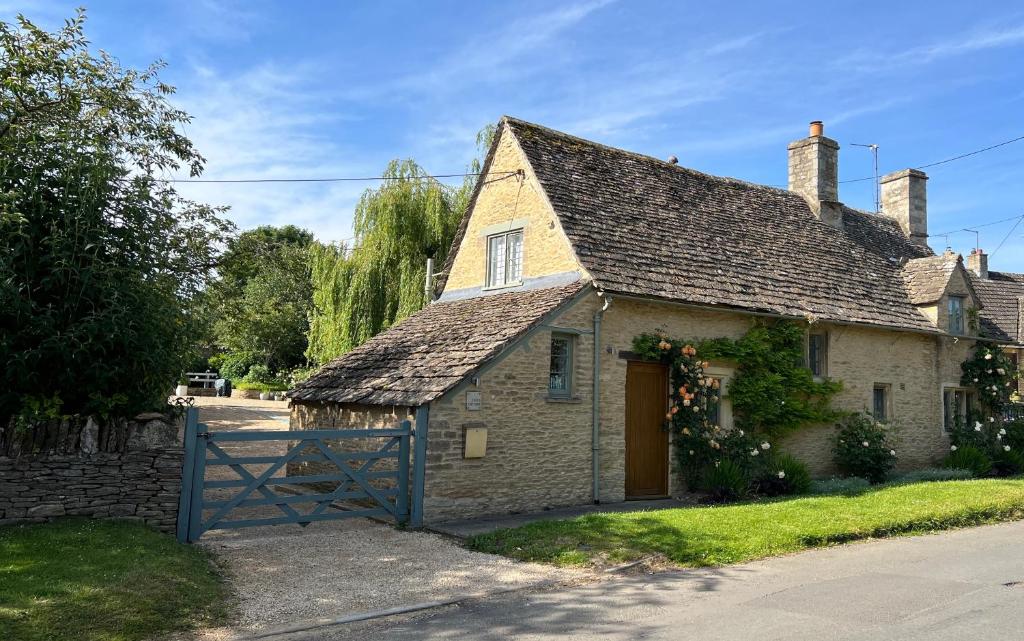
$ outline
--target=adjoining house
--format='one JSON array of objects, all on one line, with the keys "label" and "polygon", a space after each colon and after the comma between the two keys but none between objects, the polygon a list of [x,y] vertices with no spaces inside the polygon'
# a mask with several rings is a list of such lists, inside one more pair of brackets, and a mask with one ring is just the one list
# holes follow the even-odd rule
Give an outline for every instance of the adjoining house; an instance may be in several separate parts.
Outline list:
[{"label": "adjoining house", "polygon": [[[789,190],[700,173],[677,164],[599,144],[506,116],[501,120],[479,183],[437,286],[436,302],[328,365],[291,391],[293,430],[328,425],[386,425],[403,419],[419,406],[429,410],[424,517],[428,522],[476,515],[668,495],[681,489],[663,426],[667,397],[667,371],[660,365],[641,361],[631,352],[633,337],[658,330],[677,338],[741,337],[759,318],[787,318],[808,323],[808,363],[814,374],[843,381],[835,406],[868,411],[901,425],[901,466],[928,466],[948,452],[947,426],[968,408],[973,390],[960,386],[961,368],[977,337],[971,322],[983,305],[984,280],[970,275],[957,254],[935,255],[927,245],[926,174],[916,170],[898,171],[881,179],[883,214],[865,213],[841,204],[838,192],[838,143],[824,136],[821,123],[812,123],[810,135],[789,145]],[[800,430],[780,445],[822,475],[831,473],[831,425]],[[728,398],[731,364],[712,362],[709,370],[726,391],[718,420],[728,426],[732,420]],[[983,316],[985,327],[1002,326],[1002,315]]]},{"label": "adjoining house", "polygon": [[[1024,274],[1007,272],[996,272],[988,270],[988,256],[981,248],[976,248],[968,257],[967,265],[972,276],[973,285],[984,307],[980,310],[980,322],[982,334],[1004,344],[1006,350],[1019,371],[1024,364]],[[1024,380],[1018,379],[1018,393],[1024,392]]]}]

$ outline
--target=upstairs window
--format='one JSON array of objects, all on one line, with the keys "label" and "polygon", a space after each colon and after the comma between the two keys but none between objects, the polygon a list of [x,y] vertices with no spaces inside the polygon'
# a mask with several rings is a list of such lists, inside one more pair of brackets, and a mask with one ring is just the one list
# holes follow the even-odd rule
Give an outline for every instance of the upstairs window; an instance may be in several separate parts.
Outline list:
[{"label": "upstairs window", "polygon": [[948,332],[955,335],[962,335],[965,333],[964,310],[964,297],[960,296],[949,296],[948,301]]},{"label": "upstairs window", "polygon": [[813,332],[808,335],[808,366],[813,376],[818,377],[823,377],[827,376],[828,345],[828,335],[824,332]]},{"label": "upstairs window", "polygon": [[548,394],[552,397],[569,398],[572,393],[573,349],[573,337],[565,334],[552,334]]},{"label": "upstairs window", "polygon": [[523,229],[516,230],[491,236],[487,238],[487,287],[500,287],[517,284],[522,281],[522,259]]}]

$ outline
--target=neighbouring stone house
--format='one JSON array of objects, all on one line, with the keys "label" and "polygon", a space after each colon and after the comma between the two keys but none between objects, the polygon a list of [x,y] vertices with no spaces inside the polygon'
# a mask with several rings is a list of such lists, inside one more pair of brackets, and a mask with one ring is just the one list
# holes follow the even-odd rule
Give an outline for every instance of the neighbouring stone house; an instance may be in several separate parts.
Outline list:
[{"label": "neighbouring stone house", "polygon": [[[980,314],[981,331],[985,336],[994,338],[1003,344],[1019,371],[1024,367],[1024,274],[1007,272],[996,272],[988,270],[988,256],[979,247],[969,255],[967,263],[972,279],[973,285],[983,305]],[[1024,392],[1024,376],[1018,382],[1018,393]]]},{"label": "neighbouring stone house", "polygon": [[[836,407],[869,411],[900,424],[900,462],[903,467],[928,466],[949,451],[945,425],[970,404],[971,390],[960,387],[961,367],[977,337],[972,325],[989,291],[986,279],[971,275],[957,254],[935,255],[927,245],[926,175],[916,169],[896,172],[881,179],[883,215],[854,210],[838,201],[838,143],[824,136],[820,123],[812,123],[810,136],[789,144],[789,190],[704,174],[663,160],[605,146],[506,116],[501,120],[480,180],[436,288],[436,302],[332,363],[292,390],[292,428],[388,425],[403,419],[419,406],[429,410],[424,517],[428,522],[485,514],[667,495],[680,489],[663,423],[668,398],[666,370],[660,365],[641,361],[631,351],[634,337],[657,330],[678,338],[739,337],[765,317],[807,322],[809,365],[815,374],[843,381]],[[822,476],[831,473],[832,425],[802,429],[780,444]],[[708,371],[720,380],[725,393],[719,420],[729,426],[729,363],[712,363]],[[981,318],[985,327],[1008,328],[1001,313]],[[1022,338],[1017,334],[996,336],[1005,343]]]}]

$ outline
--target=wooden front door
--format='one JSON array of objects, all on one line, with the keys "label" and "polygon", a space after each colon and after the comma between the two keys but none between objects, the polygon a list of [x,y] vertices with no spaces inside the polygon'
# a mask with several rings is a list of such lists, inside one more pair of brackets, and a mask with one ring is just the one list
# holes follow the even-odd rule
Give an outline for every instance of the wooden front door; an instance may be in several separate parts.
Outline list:
[{"label": "wooden front door", "polygon": [[668,495],[668,455],[669,441],[667,431],[663,430],[668,403],[668,373],[666,367],[657,363],[629,362],[627,366],[625,415],[626,423],[626,482],[625,493],[627,498],[648,498]]}]

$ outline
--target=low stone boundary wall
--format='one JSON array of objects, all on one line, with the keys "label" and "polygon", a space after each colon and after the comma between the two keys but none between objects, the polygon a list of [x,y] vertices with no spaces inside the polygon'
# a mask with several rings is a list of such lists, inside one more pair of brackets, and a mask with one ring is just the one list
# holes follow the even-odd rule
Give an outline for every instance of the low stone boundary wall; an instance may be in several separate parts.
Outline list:
[{"label": "low stone boundary wall", "polygon": [[13,424],[0,429],[0,525],[27,522],[38,522],[65,515],[139,520],[163,531],[174,532],[181,489],[184,417],[173,419],[158,413],[142,414],[132,420],[103,424],[93,419],[71,419],[40,424],[28,430],[16,430]]}]

